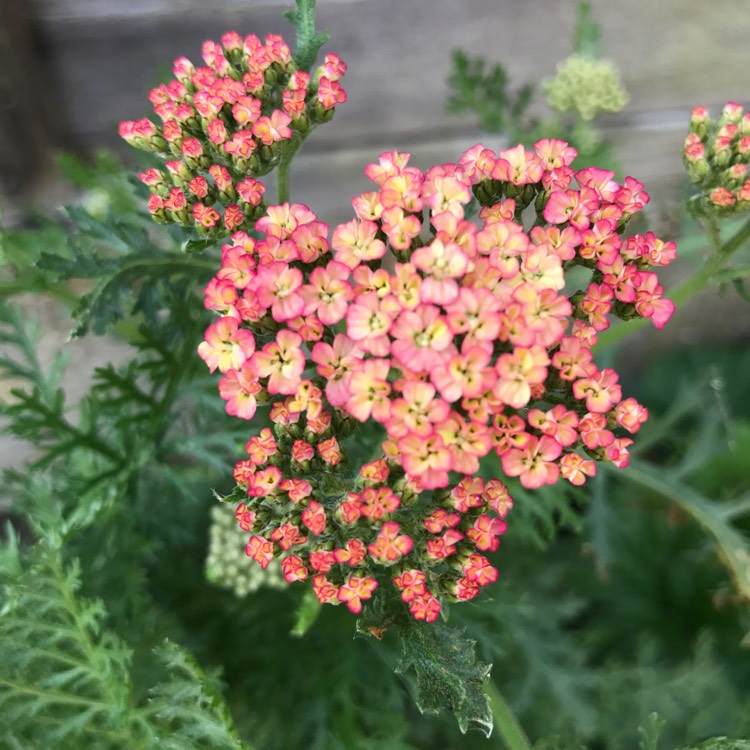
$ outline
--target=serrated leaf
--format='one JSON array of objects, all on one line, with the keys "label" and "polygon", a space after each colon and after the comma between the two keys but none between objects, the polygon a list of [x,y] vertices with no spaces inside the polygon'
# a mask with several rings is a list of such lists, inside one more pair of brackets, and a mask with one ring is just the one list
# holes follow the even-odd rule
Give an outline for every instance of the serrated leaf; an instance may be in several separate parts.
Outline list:
[{"label": "serrated leaf", "polygon": [[507,71],[501,64],[490,65],[483,57],[471,57],[461,50],[454,50],[452,54],[453,67],[447,82],[449,90],[449,94],[445,107],[448,113],[474,112],[478,115],[481,127],[487,132],[496,133],[507,133],[511,140],[522,137],[532,129],[534,123],[524,120],[534,91],[533,86],[526,84],[516,91],[511,91]]},{"label": "serrated leaf", "polygon": [[159,747],[180,750],[188,746],[226,750],[251,750],[250,746],[243,741],[236,729],[230,712],[220,692],[216,676],[205,672],[191,654],[174,643],[167,640],[154,652],[166,665],[170,675],[168,680],[156,686],[151,692],[154,697],[151,709],[152,714],[159,725],[160,742]]},{"label": "serrated leaf", "polygon": [[[101,630],[105,614],[102,602],[80,598],[80,566],[75,562],[67,569],[63,567],[60,549],[44,541],[33,551],[30,564],[19,570],[3,572],[3,597],[5,605],[0,616],[0,696],[7,721],[7,729],[37,739],[48,737],[49,746],[55,746],[52,739],[77,736],[79,746],[86,746],[98,727],[127,735],[130,685],[129,673],[130,651],[112,634]],[[42,722],[35,719],[37,714],[46,720]]]},{"label": "serrated leaf", "polygon": [[128,253],[135,246],[143,244],[146,234],[143,228],[118,222],[114,217],[109,217],[105,220],[100,220],[91,215],[86,209],[78,205],[64,207],[65,213],[78,229],[92,238],[103,241],[112,248],[122,253]]},{"label": "serrated leaf", "polygon": [[493,723],[488,696],[485,692],[485,684],[489,677],[491,666],[478,661],[474,652],[475,641],[465,638],[463,629],[452,628],[440,623],[423,623],[405,618],[397,624],[403,655],[395,670],[413,684],[416,705],[424,713],[438,713],[444,708],[454,714],[461,732],[465,733],[471,725],[489,737],[492,733]]}]

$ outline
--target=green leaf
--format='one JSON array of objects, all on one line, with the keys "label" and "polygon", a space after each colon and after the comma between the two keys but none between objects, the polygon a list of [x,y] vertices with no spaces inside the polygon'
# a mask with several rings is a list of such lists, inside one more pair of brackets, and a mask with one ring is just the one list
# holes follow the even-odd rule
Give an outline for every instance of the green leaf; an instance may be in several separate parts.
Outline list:
[{"label": "green leaf", "polygon": [[159,727],[160,742],[158,746],[167,750],[183,750],[187,747],[214,748],[218,750],[251,750],[251,746],[244,742],[236,729],[230,712],[222,696],[216,675],[206,673],[190,653],[170,641],[166,641],[155,653],[165,663],[170,676],[168,680],[160,684],[151,691],[153,698],[150,710]]},{"label": "green leaf", "polygon": [[639,745],[640,750],[658,750],[660,736],[665,723],[655,712],[649,715],[646,725],[639,727],[639,731],[641,738]]},{"label": "green leaf", "polygon": [[186,256],[181,253],[156,253],[151,249],[108,258],[96,252],[87,255],[78,249],[71,259],[42,253],[38,266],[62,279],[94,279],[93,288],[83,296],[73,316],[79,321],[71,335],[76,338],[85,335],[90,328],[100,335],[130,312],[143,313],[148,321],[154,322],[160,310],[167,304],[170,297],[176,294],[184,299],[205,283],[216,264],[208,259]]},{"label": "green leaf", "polygon": [[216,244],[216,240],[214,239],[200,238],[202,239],[191,238],[182,243],[181,249],[183,253],[190,254],[197,254],[203,252]]},{"label": "green leaf", "polygon": [[284,16],[295,28],[297,32],[297,44],[294,56],[294,60],[300,70],[309,71],[314,63],[320,49],[328,40],[331,33],[327,30],[317,36],[315,28],[316,0],[295,0],[296,10],[285,11]]},{"label": "green leaf", "polygon": [[155,747],[174,750],[196,747],[220,750],[252,750],[237,731],[215,675],[205,673],[189,653],[169,641],[155,651],[166,666],[168,678],[152,689],[149,704],[140,706],[134,698],[131,673],[131,653],[123,641],[104,626],[107,614],[101,601],[81,598],[81,570],[77,562],[64,567],[61,548],[43,541],[34,548],[27,560],[23,560],[13,536],[0,554],[1,609],[0,614],[0,707],[7,735],[19,741],[37,743],[43,747],[94,747],[100,750],[150,750]]},{"label": "green leaf", "polygon": [[478,115],[481,127],[486,131],[492,133],[506,133],[512,139],[520,137],[523,132],[532,130],[533,122],[527,122],[525,118],[533,93],[533,86],[525,85],[516,91],[511,91],[507,71],[501,64],[489,65],[485,59],[480,57],[472,58],[461,50],[454,50],[452,54],[453,67],[448,80],[449,96],[446,102],[446,111],[452,113],[473,112]]},{"label": "green leaf", "polygon": [[42,543],[34,550],[28,563],[23,564],[18,560],[0,570],[3,606],[0,615],[0,708],[6,729],[18,738],[47,742],[47,747],[78,746],[116,747],[120,743],[135,748],[143,747],[144,735],[130,704],[129,650],[117,637],[102,628],[105,613],[101,602],[80,598],[80,568],[76,563],[65,569],[59,548]]},{"label": "green leaf", "polygon": [[478,661],[474,653],[475,641],[464,638],[464,630],[449,627],[439,623],[424,623],[404,619],[398,628],[402,646],[403,656],[396,669],[396,673],[406,676],[412,674],[413,684],[417,706],[423,713],[436,713],[445,708],[455,715],[460,729],[464,734],[470,726],[476,727],[488,737],[492,734],[493,722],[488,699],[484,687],[490,675],[491,666]]},{"label": "green leaf", "polygon": [[295,613],[295,622],[290,632],[292,636],[299,637],[304,636],[317,619],[320,613],[321,605],[314,593],[312,589],[307,589],[304,594]]}]

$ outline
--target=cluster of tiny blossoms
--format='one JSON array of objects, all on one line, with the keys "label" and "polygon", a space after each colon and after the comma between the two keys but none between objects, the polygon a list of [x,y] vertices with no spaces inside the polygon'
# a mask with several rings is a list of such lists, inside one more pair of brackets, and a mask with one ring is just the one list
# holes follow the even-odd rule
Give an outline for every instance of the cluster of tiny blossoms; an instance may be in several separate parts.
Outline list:
[{"label": "cluster of tiny blossoms", "polygon": [[610,60],[598,59],[585,55],[574,54],[558,65],[556,76],[544,82],[543,87],[547,100],[551,107],[561,112],[576,112],[584,121],[590,121],[601,112],[619,112],[626,106],[628,97],[621,81],[618,69]]},{"label": "cluster of tiny blossoms", "polygon": [[219,587],[232,590],[235,596],[242,598],[263,588],[279,589],[287,585],[282,573],[280,560],[274,559],[266,569],[261,569],[245,555],[244,546],[239,543],[233,509],[222,503],[211,507],[211,520],[209,532],[209,546],[206,561],[206,578]]},{"label": "cluster of tiny blossoms", "polygon": [[[499,575],[484,554],[497,549],[512,501],[503,482],[478,478],[480,460],[494,452],[505,474],[531,489],[563,479],[578,486],[595,473],[596,460],[626,467],[631,439],[648,415],[633,398],[623,398],[616,371],[594,364],[591,349],[612,318],[646,317],[661,329],[673,311],[652,268],[669,264],[676,247],[650,233],[624,237],[625,224],[649,200],[640,183],[629,177],[619,185],[611,172],[593,168],[574,171],[575,150],[559,140],[542,140],[529,152],[521,146],[497,153],[477,144],[453,164],[438,165],[424,172],[408,165],[409,154],[385,153],[365,171],[376,187],[352,200],[356,217],[331,231],[303,204],[271,206],[255,224],[255,236],[237,231],[223,247],[222,266],[205,290],[205,305],[222,316],[208,329],[198,351],[210,368],[223,374],[218,387],[229,414],[252,420],[259,404],[269,405],[272,425],[247,441],[247,457],[236,465],[237,522],[251,535],[245,552],[263,567],[280,555],[286,581],[309,579],[320,602],[345,603],[355,614],[381,583],[392,582],[416,619],[436,620],[444,601],[470,600]],[[341,443],[361,423],[376,423],[383,434],[382,452],[351,477]],[[575,267],[589,272],[583,289],[566,295],[566,271]],[[477,222],[467,218],[479,208]]]},{"label": "cluster of tiny blossoms", "polygon": [[120,135],[134,147],[155,153],[166,159],[166,171],[150,168],[138,175],[152,192],[148,207],[155,221],[195,227],[202,235],[219,238],[240,229],[251,229],[254,221],[265,213],[264,185],[254,178],[267,173],[316,126],[331,119],[336,104],[346,101],[346,94],[340,83],[347,67],[335,54],[329,54],[313,76],[296,68],[288,46],[279,35],[268,35],[264,44],[254,35],[243,37],[235,31],[224,34],[220,43],[205,41],[201,50],[206,66],[196,68],[186,57],[177,58],[173,66],[174,80],[151,90],[149,97],[162,124],[158,126],[148,118],[120,123]]},{"label": "cluster of tiny blossoms", "polygon": [[727,102],[717,120],[712,120],[706,106],[695,107],[691,113],[690,130],[684,145],[683,156],[689,178],[701,190],[698,198],[701,210],[712,213],[727,214],[747,210],[750,206],[750,177],[747,172],[750,159],[750,112],[744,112],[741,106],[734,102]]}]

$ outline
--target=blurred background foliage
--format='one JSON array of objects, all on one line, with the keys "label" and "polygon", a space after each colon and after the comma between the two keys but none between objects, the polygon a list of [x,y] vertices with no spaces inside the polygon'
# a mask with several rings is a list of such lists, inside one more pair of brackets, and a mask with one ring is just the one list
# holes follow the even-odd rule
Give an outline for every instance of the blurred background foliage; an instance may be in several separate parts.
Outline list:
[{"label": "blurred background foliage", "polygon": [[[2,430],[33,445],[35,458],[6,472],[1,483],[9,507],[0,552],[0,746],[11,748],[251,748],[259,750],[465,750],[506,747],[507,737],[460,733],[451,716],[422,716],[413,705],[410,682],[393,674],[400,647],[390,633],[379,643],[354,635],[354,618],[341,608],[325,607],[313,623],[295,627],[305,606],[302,588],[261,586],[240,597],[222,585],[221,574],[205,575],[214,495],[231,491],[231,468],[252,430],[262,428],[228,417],[195,350],[209,320],[200,293],[218,264],[217,254],[184,255],[181,229],[155,227],[144,210],[144,190],[105,152],[88,163],[63,155],[59,163],[80,199],[60,214],[33,215],[24,227],[0,235],[0,369],[14,386],[0,407]],[[659,352],[640,368],[625,367],[623,390],[647,406],[652,416],[638,437],[630,469],[602,474],[581,490],[513,491],[516,502],[502,547],[495,555],[502,577],[483,600],[451,609],[450,620],[476,642],[478,658],[493,665],[491,695],[502,694],[535,747],[551,750],[670,750],[684,746],[745,749],[750,731],[750,547],[750,402],[747,397],[750,350],[702,344]],[[557,136],[573,141],[591,163],[613,158],[591,119],[574,108],[537,123],[525,119],[533,91],[527,85],[511,92],[504,68],[456,52],[448,107],[475,111],[484,128],[512,141]],[[74,336],[110,333],[129,353],[125,363],[96,368],[91,386],[78,402],[70,404],[62,387],[66,356],[42,364],[37,351],[40,331],[29,311],[44,297],[74,316]],[[596,60],[598,28],[582,2],[573,55]],[[697,223],[685,218],[680,246],[702,246]],[[232,566],[242,565],[243,535],[237,534]],[[617,363],[616,345],[601,354]]]}]

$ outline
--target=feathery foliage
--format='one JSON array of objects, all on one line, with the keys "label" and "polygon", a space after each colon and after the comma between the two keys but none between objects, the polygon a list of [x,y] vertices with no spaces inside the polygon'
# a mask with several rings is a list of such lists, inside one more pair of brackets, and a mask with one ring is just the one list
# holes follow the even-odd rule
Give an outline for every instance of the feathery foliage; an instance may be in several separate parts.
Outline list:
[{"label": "feathery foliage", "polygon": [[0,710],[4,718],[4,739],[8,746],[70,747],[123,748],[205,748],[251,750],[238,736],[229,712],[212,677],[206,675],[192,657],[170,641],[155,651],[164,675],[145,701],[137,702],[131,678],[132,653],[118,636],[106,627],[106,610],[101,600],[88,600],[80,595],[81,569],[76,560],[66,567],[63,563],[59,536],[51,529],[29,554],[23,555],[11,530],[2,555],[2,609],[0,613]]}]

